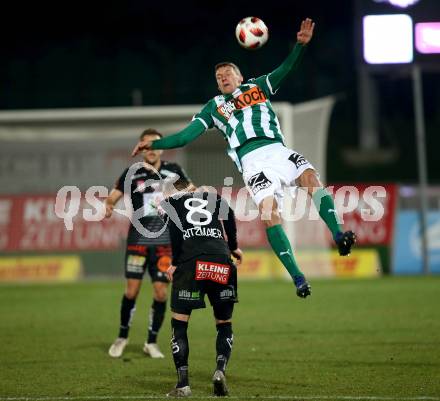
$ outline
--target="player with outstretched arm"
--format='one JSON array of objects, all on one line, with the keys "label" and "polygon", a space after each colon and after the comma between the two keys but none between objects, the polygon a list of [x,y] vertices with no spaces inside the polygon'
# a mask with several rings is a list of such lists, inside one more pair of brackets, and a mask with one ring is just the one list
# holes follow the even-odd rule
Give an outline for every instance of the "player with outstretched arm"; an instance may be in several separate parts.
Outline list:
[{"label": "player with outstretched arm", "polygon": [[228,153],[235,162],[254,201],[258,205],[262,219],[266,226],[266,234],[271,247],[291,276],[297,289],[297,295],[304,298],[311,294],[311,288],[298,266],[294,257],[291,245],[282,227],[279,209],[280,194],[284,186],[291,186],[295,185],[306,188],[313,200],[321,217],[328,227],[338,248],[340,255],[348,255],[356,239],[355,234],[351,231],[344,232],[338,221],[333,199],[328,191],[324,188],[314,167],[299,153],[286,147],[280,125],[269,99],[280,88],[291,72],[296,69],[313,35],[315,24],[308,18],[301,22],[295,47],[282,64],[269,74],[243,82],[243,77],[238,67],[232,62],[223,62],[215,65],[215,77],[221,94],[212,98],[194,118],[190,124],[180,132],[156,141],[147,140],[139,142],[133,150],[133,156],[143,149],[165,149],[181,147],[193,141],[208,129],[215,127],[220,130],[228,143]]}]

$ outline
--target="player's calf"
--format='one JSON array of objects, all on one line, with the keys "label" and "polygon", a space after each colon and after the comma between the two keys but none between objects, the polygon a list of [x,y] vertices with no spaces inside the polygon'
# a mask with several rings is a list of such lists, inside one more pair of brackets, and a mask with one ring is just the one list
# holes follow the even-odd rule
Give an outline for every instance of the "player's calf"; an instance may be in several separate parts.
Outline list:
[{"label": "player's calf", "polygon": [[171,346],[173,355],[173,359],[175,364],[177,376],[177,380],[176,389],[181,389],[185,387],[189,388],[188,367],[189,346],[187,334],[188,322],[183,321],[179,320],[173,318],[171,322],[172,324],[172,333]]},{"label": "player's calf", "polygon": [[230,320],[232,316],[234,304],[232,303],[221,303],[213,305],[214,316],[215,316],[217,322],[216,326],[217,330],[216,347],[216,369],[213,376],[213,391],[215,396],[227,396],[228,394],[226,383],[225,373],[226,367],[231,355],[233,344],[233,335],[232,324]]},{"label": "player's calf", "polygon": [[146,344],[157,344],[157,339],[158,333],[162,325],[165,316],[166,308],[166,301],[159,301],[154,299],[150,309],[149,318],[148,336],[147,339]]}]

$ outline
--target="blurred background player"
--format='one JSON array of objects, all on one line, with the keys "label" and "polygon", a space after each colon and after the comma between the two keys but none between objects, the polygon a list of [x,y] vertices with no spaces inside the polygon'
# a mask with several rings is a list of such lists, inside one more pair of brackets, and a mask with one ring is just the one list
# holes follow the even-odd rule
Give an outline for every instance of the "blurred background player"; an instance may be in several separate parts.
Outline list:
[{"label": "blurred background player", "polygon": [[[157,336],[163,322],[166,309],[168,280],[166,276],[166,271],[170,265],[171,257],[170,235],[167,228],[158,238],[149,238],[142,235],[131,222],[128,234],[125,261],[126,288],[121,302],[120,317],[120,327],[118,336],[109,349],[109,355],[116,358],[121,356],[128,342],[129,329],[135,310],[136,299],[140,290],[143,276],[147,268],[153,285],[153,301],[150,311],[147,339],[143,348],[144,352],[154,358],[160,358],[164,357],[157,344]],[[182,168],[177,164],[161,160],[162,151],[156,150],[146,150],[142,152],[144,167],[137,169],[132,177],[127,177],[128,169],[126,169],[116,183],[105,202],[106,208],[106,217],[111,217],[115,204],[124,196],[124,181],[128,180],[128,187],[130,192],[125,195],[130,197],[134,212],[144,207],[144,215],[139,221],[149,232],[156,232],[161,230],[163,226],[163,221],[158,215],[155,203],[160,202],[162,195],[160,183],[164,179],[178,176],[189,180]],[[147,129],[140,135],[140,140],[153,140],[161,138],[162,134],[153,129]]]},{"label": "blurred background player", "polygon": [[174,397],[186,397],[191,395],[188,374],[188,366],[189,346],[187,334],[188,322],[193,309],[205,308],[204,296],[207,295],[212,306],[217,329],[216,348],[216,366],[213,377],[214,395],[225,396],[229,393],[226,386],[225,369],[231,354],[233,342],[232,319],[234,304],[237,300],[237,270],[231,258],[231,254],[237,259],[237,265],[241,263],[242,253],[237,244],[237,235],[234,213],[225,200],[214,192],[199,191],[193,192],[188,188],[189,182],[179,179],[169,193],[170,197],[161,204],[168,221],[173,253],[173,261],[167,273],[172,284],[171,306],[172,314],[172,339],[171,343],[174,361],[177,373],[177,386],[167,395]]},{"label": "blurred background player", "polygon": [[186,128],[176,134],[154,142],[149,140],[141,141],[133,151],[133,156],[143,149],[164,149],[182,147],[195,139],[209,128],[216,127],[221,131],[228,142],[228,153],[237,165],[253,199],[258,206],[265,225],[268,242],[291,276],[297,289],[297,295],[304,298],[311,294],[311,288],[297,264],[292,251],[291,245],[282,227],[279,209],[283,186],[297,185],[306,188],[313,200],[321,217],[328,227],[341,255],[348,255],[356,239],[354,233],[350,231],[344,232],[338,221],[333,199],[320,181],[314,167],[300,154],[285,147],[279,122],[269,100],[270,96],[275,94],[291,71],[296,69],[308,44],[312,37],[315,24],[308,18],[301,23],[294,49],[280,66],[270,73],[243,83],[243,77],[238,67],[229,61],[216,64],[215,75],[220,94],[209,101]]}]

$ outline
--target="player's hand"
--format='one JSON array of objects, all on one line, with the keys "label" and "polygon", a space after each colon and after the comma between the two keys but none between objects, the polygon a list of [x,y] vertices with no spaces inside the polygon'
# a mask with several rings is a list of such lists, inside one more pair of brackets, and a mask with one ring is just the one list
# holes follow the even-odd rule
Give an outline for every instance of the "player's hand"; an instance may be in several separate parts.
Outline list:
[{"label": "player's hand", "polygon": [[243,255],[242,250],[239,248],[237,248],[237,249],[231,252],[232,256],[236,259],[235,261],[237,265],[240,265],[242,263]]},{"label": "player's hand", "polygon": [[309,43],[312,38],[315,25],[315,24],[310,18],[306,18],[306,19],[302,21],[300,30],[297,34],[297,40],[300,44],[305,45]]},{"label": "player's hand", "polygon": [[133,150],[131,155],[133,157],[139,154],[141,151],[146,150],[151,148],[152,142],[151,140],[142,140],[144,141],[139,141]]},{"label": "player's hand", "polygon": [[170,265],[166,272],[166,275],[169,281],[172,282],[173,280],[173,275],[176,269],[176,266]]},{"label": "player's hand", "polygon": [[112,204],[108,204],[110,203],[105,202],[105,207],[106,211],[105,212],[105,216],[106,218],[110,218],[112,215],[112,211],[113,213],[114,205]]}]

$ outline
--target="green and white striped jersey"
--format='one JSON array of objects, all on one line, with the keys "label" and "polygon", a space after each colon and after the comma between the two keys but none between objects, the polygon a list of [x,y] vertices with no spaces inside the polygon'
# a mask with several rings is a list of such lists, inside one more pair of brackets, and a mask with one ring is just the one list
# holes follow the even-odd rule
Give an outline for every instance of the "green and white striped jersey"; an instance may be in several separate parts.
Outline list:
[{"label": "green and white striped jersey", "polygon": [[174,134],[155,141],[151,145],[151,149],[170,149],[184,146],[194,140],[209,128],[217,127],[223,134],[228,143],[228,153],[236,163],[241,172],[241,158],[256,149],[276,142],[284,144],[284,140],[278,119],[269,100],[270,96],[274,94],[284,81],[290,72],[296,69],[305,50],[305,45],[296,42],[294,49],[280,65],[270,73],[255,79],[252,79],[241,85],[231,95],[219,95],[210,100],[199,113],[194,116],[192,122],[182,130]]},{"label": "green and white striped jersey", "polygon": [[[267,145],[267,140],[273,140],[279,142],[284,143],[284,138],[280,126],[279,121],[268,98],[275,93],[272,88],[268,75],[264,75],[258,78],[249,80],[245,83],[239,86],[232,94],[215,96],[193,118],[200,120],[206,129],[215,127],[219,129],[228,142],[228,154],[236,163],[240,170],[240,165],[236,151],[240,147],[245,144],[248,140],[255,138],[267,139],[261,142],[261,146]],[[258,147],[258,140],[254,145],[250,151]],[[249,152],[244,152],[242,155]]]}]

